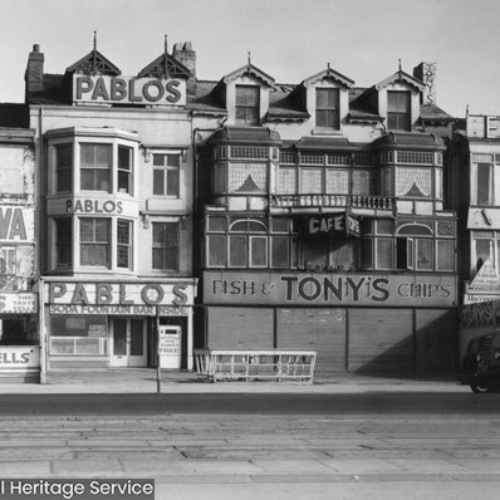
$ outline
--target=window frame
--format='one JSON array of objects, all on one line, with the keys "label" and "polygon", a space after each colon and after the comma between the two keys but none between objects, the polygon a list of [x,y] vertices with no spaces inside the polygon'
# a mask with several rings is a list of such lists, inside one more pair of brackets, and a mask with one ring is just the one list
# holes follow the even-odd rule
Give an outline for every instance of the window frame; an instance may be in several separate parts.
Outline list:
[{"label": "window frame", "polygon": [[[101,142],[79,141],[79,173],[80,191],[86,191],[112,193],[114,192],[113,186],[114,178],[114,161],[113,142]],[[98,164],[97,155],[97,147],[106,148],[107,152],[107,166],[103,167],[95,166]],[[85,150],[93,146],[93,166],[88,167],[84,165],[83,155]],[[83,187],[84,183],[84,173],[89,173],[92,172],[92,187]],[[100,182],[107,182],[108,186],[107,189],[101,189],[97,187]],[[97,174],[107,172],[107,179],[99,179]]]},{"label": "window frame", "polygon": [[[112,269],[113,262],[112,255],[113,236],[112,217],[94,217],[86,216],[84,217],[78,217],[78,221],[79,229],[78,233],[79,237],[78,241],[79,249],[79,264],[81,268],[104,269]],[[84,263],[83,258],[83,247],[95,248],[100,247],[105,247],[107,255],[107,263]],[[101,222],[105,220],[107,228],[107,243],[103,240],[96,240],[97,226],[97,221]],[[82,221],[88,222],[89,221],[93,222],[92,232],[93,240],[83,240],[82,235],[83,228],[82,227]]]},{"label": "window frame", "polygon": [[[387,90],[387,128],[390,130],[411,131],[412,127],[412,96],[411,91],[405,90]],[[402,97],[404,97],[406,102],[402,103]],[[401,109],[402,104],[406,109]],[[393,101],[394,98],[397,98],[396,102]]]},{"label": "window frame", "polygon": [[[340,130],[341,126],[340,113],[340,89],[336,87],[317,87],[315,90],[315,124],[316,128],[331,130]],[[320,97],[324,94],[326,95],[326,99]]]},{"label": "window frame", "polygon": [[[156,221],[151,223],[151,247],[152,251],[151,256],[151,267],[153,271],[160,272],[179,273],[180,269],[180,234],[181,226],[180,221]],[[166,237],[164,242],[159,242],[155,241],[155,228],[161,225],[166,226],[171,226],[176,229],[174,230],[175,238],[175,243],[169,243]],[[155,267],[155,251],[162,250],[162,255],[161,259],[162,264],[166,264],[168,260],[168,252],[172,250],[173,248],[175,252],[175,267],[172,268],[168,267]],[[165,227],[165,234],[166,236],[168,231]]]},{"label": "window frame", "polygon": [[[180,199],[180,194],[182,155],[180,151],[156,151],[152,153],[153,183],[152,196],[159,198]],[[169,193],[169,187],[171,183],[168,178],[173,176],[175,180],[174,185],[175,186],[174,193]],[[170,157],[177,158],[177,165],[169,165],[168,160]],[[162,181],[160,182],[155,180],[155,175],[160,172],[162,173]],[[159,157],[163,157],[163,164],[155,164],[155,160]],[[158,184],[159,187],[161,183],[161,192],[155,192]]]},{"label": "window frame", "polygon": [[[134,231],[134,221],[127,219],[117,218],[116,225],[116,267],[119,269],[127,269],[131,271],[133,270],[133,261],[134,257],[133,253]],[[126,224],[128,227],[128,242],[120,242],[120,224]],[[127,265],[125,266],[120,265],[120,250],[125,248],[127,249]]]},{"label": "window frame", "polygon": [[[261,104],[261,97],[260,95],[261,87],[258,85],[237,84],[235,87],[235,124],[252,125],[259,125],[261,120],[260,112]],[[254,95],[244,95],[245,91],[249,92],[250,88]],[[244,117],[238,116],[244,113]]]}]

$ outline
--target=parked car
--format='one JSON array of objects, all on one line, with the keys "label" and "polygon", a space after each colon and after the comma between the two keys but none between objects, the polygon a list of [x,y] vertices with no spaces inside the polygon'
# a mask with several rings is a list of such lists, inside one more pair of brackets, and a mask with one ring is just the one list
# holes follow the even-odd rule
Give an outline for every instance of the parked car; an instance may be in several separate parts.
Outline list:
[{"label": "parked car", "polygon": [[475,338],[470,341],[468,345],[467,351],[462,361],[460,379],[461,383],[469,385],[473,392],[477,393],[491,391],[500,391],[500,331],[498,332],[492,332]]}]

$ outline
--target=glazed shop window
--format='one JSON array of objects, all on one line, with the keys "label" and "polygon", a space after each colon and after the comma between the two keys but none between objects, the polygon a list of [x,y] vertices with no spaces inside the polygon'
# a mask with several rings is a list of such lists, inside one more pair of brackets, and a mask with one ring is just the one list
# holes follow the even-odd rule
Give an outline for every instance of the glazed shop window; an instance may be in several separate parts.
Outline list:
[{"label": "glazed shop window", "polygon": [[339,97],[339,90],[332,88],[325,88],[321,89],[316,89],[316,126],[338,130],[340,126]]},{"label": "glazed shop window", "polygon": [[55,146],[55,163],[56,165],[55,169],[56,177],[56,192],[68,192],[72,191],[73,177],[72,173],[73,157],[73,148],[72,144],[63,144]]},{"label": "glazed shop window", "polygon": [[69,217],[54,218],[55,236],[56,266],[57,267],[70,267],[72,264],[72,219]]},{"label": "glazed shop window", "polygon": [[110,268],[111,229],[111,220],[107,218],[80,218],[80,261],[82,266],[96,266]]},{"label": "glazed shop window", "polygon": [[179,197],[179,182],[180,160],[180,154],[153,154],[153,195],[164,196]]},{"label": "glazed shop window", "polygon": [[239,123],[249,125],[258,125],[260,121],[260,87],[258,86],[236,85],[236,123]]},{"label": "glazed shop window", "polygon": [[123,268],[132,269],[132,228],[133,226],[131,221],[123,220],[117,220],[117,267]]},{"label": "glazed shop window", "polygon": [[396,130],[411,131],[411,96],[410,92],[402,91],[387,91],[387,123],[388,129]]},{"label": "glazed shop window", "polygon": [[80,158],[81,190],[105,191],[111,192],[112,147],[110,144],[89,144],[85,143],[80,145]]},{"label": "glazed shop window", "polygon": [[133,149],[129,147],[118,145],[118,192],[132,194],[132,180],[133,158]]},{"label": "glazed shop window", "polygon": [[167,222],[152,224],[153,238],[152,257],[153,265],[153,269],[165,271],[178,271],[179,251],[179,223]]}]

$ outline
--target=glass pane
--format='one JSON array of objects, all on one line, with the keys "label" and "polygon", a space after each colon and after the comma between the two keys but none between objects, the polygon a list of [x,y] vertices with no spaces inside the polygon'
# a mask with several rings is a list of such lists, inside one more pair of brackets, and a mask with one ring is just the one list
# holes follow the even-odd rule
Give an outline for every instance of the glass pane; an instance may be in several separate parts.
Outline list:
[{"label": "glass pane", "polygon": [[110,170],[94,170],[95,176],[95,186],[92,188],[95,190],[106,191],[110,191]]},{"label": "glass pane", "polygon": [[80,149],[80,167],[83,168],[94,167],[94,150],[93,145],[89,144],[81,144]]},{"label": "glass pane", "polygon": [[491,244],[490,240],[486,239],[479,239],[475,241],[476,245],[476,264],[478,271],[485,261],[489,259],[493,261],[491,257]]},{"label": "glass pane", "polygon": [[445,240],[443,241],[437,241],[437,250],[438,254],[437,256],[438,262],[437,266],[438,270],[447,271],[453,271],[454,269],[453,259],[454,251],[454,242]]},{"label": "glass pane", "polygon": [[373,240],[367,238],[361,240],[361,265],[362,269],[373,269]]},{"label": "glass pane", "polygon": [[243,236],[231,236],[229,240],[230,248],[230,266],[246,267],[246,238]]},{"label": "glass pane", "polygon": [[130,320],[130,356],[142,356],[144,353],[143,330],[143,320]]},{"label": "glass pane", "polygon": [[300,172],[300,176],[301,184],[300,192],[304,194],[318,194],[322,193],[322,170],[318,169],[302,168]]},{"label": "glass pane", "polygon": [[180,156],[177,154],[167,154],[166,157],[166,165],[170,167],[177,167],[177,169],[180,165]]},{"label": "glass pane", "polygon": [[273,217],[272,220],[272,230],[273,232],[277,232],[288,233],[289,229],[289,219],[284,217]]},{"label": "glass pane", "polygon": [[251,237],[251,265],[256,266],[267,266],[267,238],[263,237]]},{"label": "glass pane", "polygon": [[72,191],[72,171],[70,167],[65,169],[59,169],[57,172],[57,186],[56,188],[57,192],[68,191]]},{"label": "glass pane", "polygon": [[80,241],[84,242],[93,241],[93,219],[85,218],[80,218]]},{"label": "glass pane", "polygon": [[72,153],[73,149],[71,144],[67,145],[59,146],[56,147],[56,164],[58,168],[63,167],[71,167],[73,162],[72,159]]},{"label": "glass pane", "polygon": [[127,355],[127,346],[126,342],[127,338],[127,321],[125,320],[117,319],[113,321],[113,355]]},{"label": "glass pane", "polygon": [[223,217],[210,216],[208,219],[208,227],[209,231],[222,231],[222,232],[226,230],[226,219],[227,218]]},{"label": "glass pane", "polygon": [[129,267],[129,247],[123,246],[121,245],[117,247],[117,265],[118,267],[127,268]]},{"label": "glass pane", "polygon": [[327,169],[327,181],[326,192],[330,194],[349,194],[349,175],[347,170],[341,170]]},{"label": "glass pane", "polygon": [[272,261],[271,263],[272,267],[278,267],[285,268],[289,267],[290,263],[289,246],[289,241],[288,237],[280,236],[273,236],[272,239]]},{"label": "glass pane", "polygon": [[417,269],[424,270],[432,270],[432,247],[433,241],[429,239],[430,240],[417,240]]},{"label": "glass pane", "polygon": [[486,163],[478,163],[477,166],[477,205],[489,205],[491,202],[491,165]]},{"label": "glass pane", "polygon": [[179,192],[178,188],[179,180],[179,171],[177,170],[173,170],[169,169],[168,171],[167,169],[167,195],[176,196],[178,196],[178,192]]},{"label": "glass pane", "polygon": [[111,154],[111,145],[95,145],[95,167],[98,168],[109,169],[111,161],[110,162]]},{"label": "glass pane", "polygon": [[132,149],[127,147],[122,146],[118,146],[118,167],[121,169],[126,170],[130,170],[131,164],[132,153]]},{"label": "glass pane", "polygon": [[118,243],[130,244],[130,229],[131,223],[128,221],[119,220],[117,224],[117,239]]},{"label": "glass pane", "polygon": [[377,257],[376,268],[379,269],[392,269],[393,265],[392,253],[393,249],[393,243],[392,239],[377,239],[376,242]]},{"label": "glass pane", "polygon": [[165,164],[165,155],[155,154],[153,156],[153,166],[164,166]]},{"label": "glass pane", "polygon": [[118,191],[120,192],[129,193],[130,191],[130,173],[126,171],[119,171],[118,174]]},{"label": "glass pane", "polygon": [[95,225],[95,241],[102,242],[109,242],[109,219],[94,219]]},{"label": "glass pane", "polygon": [[393,231],[393,225],[394,225],[392,220],[377,220],[376,223],[376,228],[377,234],[379,234],[392,235]]},{"label": "glass pane", "polygon": [[154,169],[153,172],[153,194],[156,195],[164,195],[165,193],[165,186],[164,188],[165,180],[165,171],[160,169]]},{"label": "glass pane", "polygon": [[208,255],[208,266],[226,266],[226,237],[221,235],[212,235],[208,237],[208,249],[207,247]]},{"label": "glass pane", "polygon": [[85,169],[81,169],[81,189],[84,190],[93,190],[94,188],[94,170]]}]

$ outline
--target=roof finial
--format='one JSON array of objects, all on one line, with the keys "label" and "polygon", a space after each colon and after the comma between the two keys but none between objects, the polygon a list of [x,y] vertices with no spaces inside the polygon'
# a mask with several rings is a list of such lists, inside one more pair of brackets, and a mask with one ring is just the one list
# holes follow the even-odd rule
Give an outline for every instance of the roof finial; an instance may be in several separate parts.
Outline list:
[{"label": "roof finial", "polygon": [[330,62],[327,62],[327,70],[330,71],[331,69]]},{"label": "roof finial", "polygon": [[247,60],[248,65],[251,65],[251,53],[252,52],[248,51],[248,62]]},{"label": "roof finial", "polygon": [[168,78],[168,39],[167,41],[168,38],[166,34],[164,36],[164,52],[163,56],[164,68],[164,76]]},{"label": "roof finial", "polygon": [[402,67],[401,58],[399,58],[398,61],[398,69],[400,73],[402,71]]},{"label": "roof finial", "polygon": [[97,50],[97,32],[95,29],[94,32],[93,47],[94,51]]},{"label": "roof finial", "polygon": [[96,55],[97,51],[97,32],[98,31],[94,30],[93,53],[92,51],[92,65],[93,63],[92,71],[94,75],[97,73],[97,59]]}]

